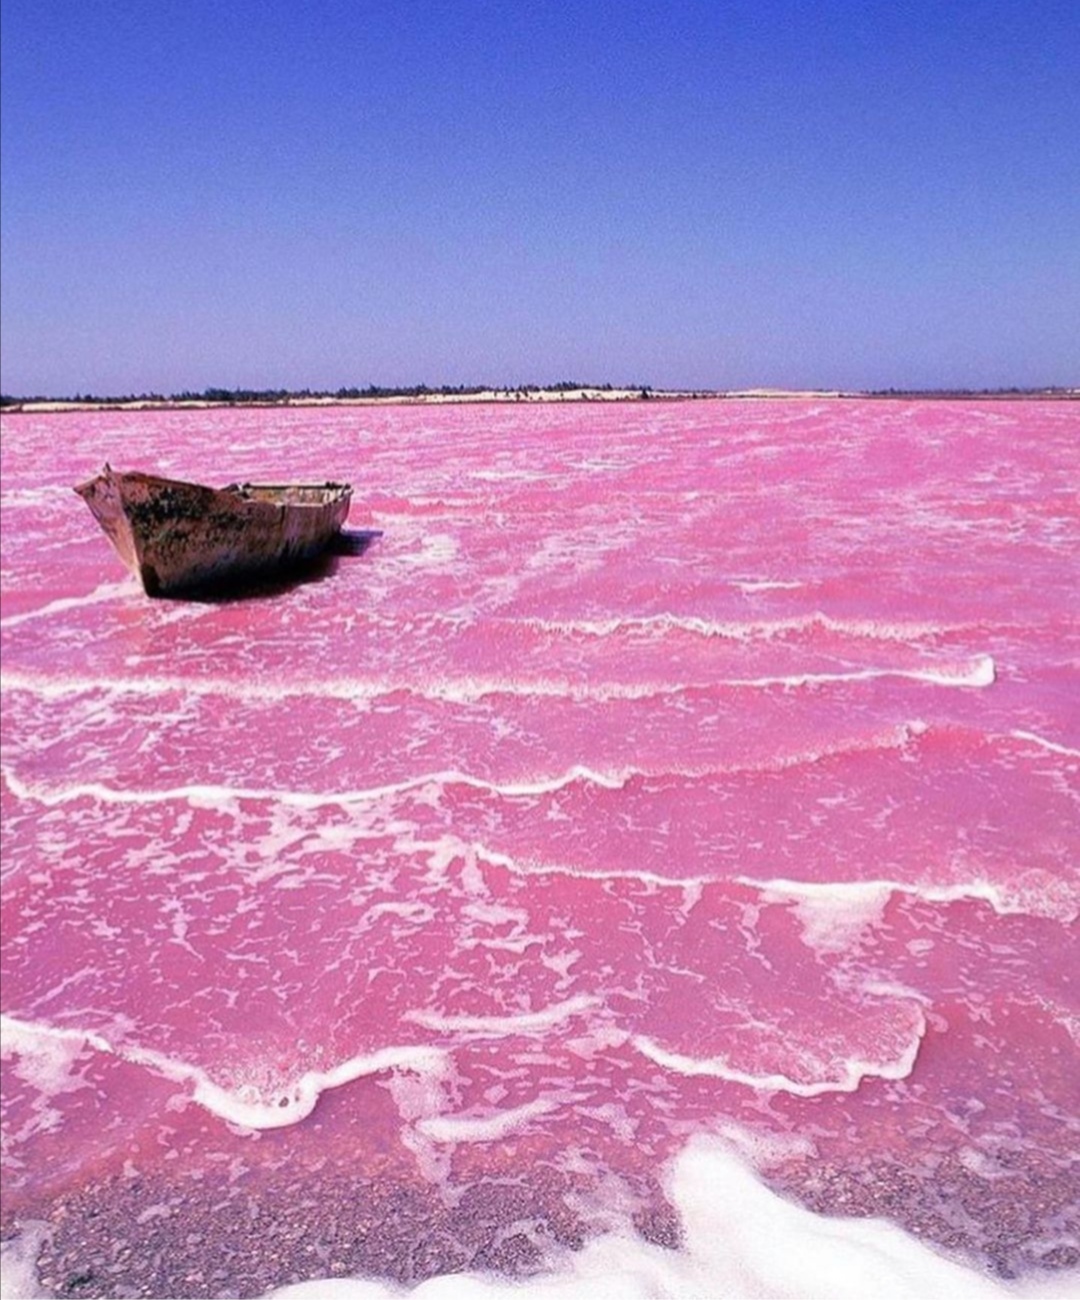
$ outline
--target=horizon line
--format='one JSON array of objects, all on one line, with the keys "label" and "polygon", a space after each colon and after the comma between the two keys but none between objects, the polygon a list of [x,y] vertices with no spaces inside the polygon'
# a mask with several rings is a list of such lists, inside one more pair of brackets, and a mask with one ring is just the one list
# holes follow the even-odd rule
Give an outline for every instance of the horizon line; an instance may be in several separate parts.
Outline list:
[{"label": "horizon line", "polygon": [[256,407],[442,401],[503,403],[526,400],[662,400],[807,397],[830,398],[1054,398],[1067,400],[1080,398],[1080,388],[1062,385],[970,387],[895,387],[856,389],[762,386],[738,388],[659,388],[649,384],[584,383],[563,381],[552,384],[441,384],[342,386],[335,388],[262,388],[209,386],[200,391],[185,389],[168,394],[153,390],[121,395],[101,395],[76,391],[73,396],[36,394],[31,396],[0,395],[0,409],[14,414],[29,408],[82,409],[104,407],[134,407],[140,409],[247,406]]}]

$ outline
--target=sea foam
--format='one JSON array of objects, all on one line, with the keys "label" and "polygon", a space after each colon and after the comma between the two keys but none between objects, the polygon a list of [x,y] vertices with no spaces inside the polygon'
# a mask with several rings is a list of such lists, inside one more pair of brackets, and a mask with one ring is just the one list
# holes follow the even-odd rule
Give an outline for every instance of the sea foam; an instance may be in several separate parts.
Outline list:
[{"label": "sea foam", "polygon": [[[914,1022],[911,1039],[895,1059],[873,1062],[852,1057],[833,1062],[830,1076],[807,1082],[794,1079],[782,1073],[755,1074],[736,1068],[724,1055],[704,1058],[669,1051],[647,1035],[634,1035],[630,1042],[642,1055],[670,1072],[688,1077],[705,1076],[741,1085],[761,1093],[780,1092],[802,1097],[815,1097],[830,1093],[855,1092],[866,1078],[897,1080],[908,1077],[913,1069],[926,1028],[925,1017],[919,1012]],[[815,1068],[819,1071],[824,1063],[815,1061]]]},{"label": "sea foam", "polygon": [[498,696],[572,700],[579,702],[641,701],[710,690],[788,690],[854,684],[881,679],[906,680],[942,688],[985,688],[995,683],[997,667],[989,654],[930,661],[923,667],[881,665],[865,668],[761,674],[753,677],[731,676],[668,681],[628,681],[599,678],[586,680],[538,674],[527,678],[476,673],[424,679],[424,675],[277,679],[272,682],[146,673],[129,677],[70,675],[45,677],[31,672],[6,672],[0,682],[5,691],[22,690],[52,699],[94,691],[150,697],[178,692],[199,696],[216,696],[244,701],[281,701],[304,697],[334,699],[360,704],[395,695],[446,703],[473,704]]},{"label": "sea foam", "polygon": [[299,1077],[284,1084],[240,1077],[230,1086],[223,1085],[200,1068],[159,1051],[128,1042],[113,1042],[102,1032],[52,1026],[0,1015],[4,1055],[29,1055],[36,1059],[65,1061],[85,1047],[137,1065],[188,1089],[193,1100],[227,1123],[243,1129],[258,1130],[279,1128],[298,1123],[309,1115],[323,1092],[367,1076],[390,1071],[404,1071],[435,1080],[443,1079],[448,1069],[448,1054],[434,1046],[389,1046],[347,1059],[323,1071],[306,1071]]},{"label": "sea foam", "polygon": [[[580,1251],[563,1254],[542,1274],[522,1280],[475,1274],[438,1276],[410,1289],[368,1278],[320,1278],[276,1289],[267,1300],[433,1300],[719,1300],[950,1300],[1075,1300],[1076,1275],[1037,1274],[1017,1282],[999,1281],[934,1251],[896,1227],[878,1219],[836,1218],[817,1215],[773,1193],[728,1142],[702,1136],[691,1141],[668,1169],[667,1191],[682,1218],[684,1247],[672,1251],[617,1232],[591,1239]],[[38,1285],[33,1264],[48,1230],[44,1223],[27,1222],[18,1237],[0,1246],[2,1300],[44,1300],[49,1294]]]},{"label": "sea foam", "polygon": [[[470,1274],[435,1277],[406,1292],[414,1300],[719,1300],[946,1300],[1075,1300],[1075,1277],[1042,1275],[1015,1282],[998,1281],[934,1251],[896,1227],[879,1219],[833,1218],[815,1214],[772,1193],[727,1142],[701,1136],[690,1141],[668,1171],[668,1192],[680,1215],[684,1232],[684,1247],[673,1251],[616,1232],[592,1239],[578,1252],[565,1255],[545,1273],[522,1281]],[[391,1300],[404,1294],[398,1287],[366,1279],[314,1280],[274,1291],[272,1300]]]}]

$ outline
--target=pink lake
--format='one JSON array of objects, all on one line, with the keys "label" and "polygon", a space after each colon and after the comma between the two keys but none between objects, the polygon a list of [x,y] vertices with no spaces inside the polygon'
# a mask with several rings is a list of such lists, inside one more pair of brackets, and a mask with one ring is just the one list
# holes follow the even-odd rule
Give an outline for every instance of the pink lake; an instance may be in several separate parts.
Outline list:
[{"label": "pink lake", "polygon": [[[706,1294],[846,1296],[862,1229],[884,1232],[871,1293],[886,1296],[1079,1283],[1076,925],[1080,904],[1080,405],[1071,402],[701,401],[603,404],[105,412],[3,418],[3,1147],[6,1228],[52,1223],[38,1282],[44,1295],[255,1295],[307,1278],[365,1276],[415,1285],[457,1273],[602,1280],[614,1259],[644,1296]],[[150,601],[123,570],[71,487],[109,462],[199,481],[346,479],[355,489],[349,528],[380,534],[366,549],[232,601]],[[777,1241],[815,1240],[790,1281],[777,1275]]]}]

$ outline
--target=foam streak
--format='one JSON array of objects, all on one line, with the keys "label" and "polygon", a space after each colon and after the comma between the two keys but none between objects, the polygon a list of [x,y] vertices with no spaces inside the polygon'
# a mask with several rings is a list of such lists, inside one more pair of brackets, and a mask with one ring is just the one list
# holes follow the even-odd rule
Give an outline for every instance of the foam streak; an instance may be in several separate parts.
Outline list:
[{"label": "foam streak", "polygon": [[44,678],[31,673],[5,673],[0,680],[0,690],[21,690],[49,699],[97,691],[148,697],[174,693],[266,701],[316,697],[354,702],[381,699],[391,695],[404,695],[440,703],[474,704],[491,697],[560,698],[582,701],[644,700],[717,689],[754,690],[847,684],[882,679],[900,679],[947,688],[981,688],[993,685],[997,673],[991,655],[980,655],[953,665],[943,661],[938,666],[914,669],[884,667],[835,672],[814,672],[664,683],[579,682],[550,678],[516,681],[499,678],[461,678],[420,684],[414,679],[345,679],[264,684],[208,678],[161,677],[105,678],[78,677]]},{"label": "foam streak", "polygon": [[759,1092],[783,1092],[802,1097],[814,1097],[829,1093],[854,1092],[867,1077],[894,1080],[906,1078],[912,1071],[926,1026],[920,1012],[918,1028],[912,1042],[895,1061],[878,1063],[855,1060],[846,1061],[837,1078],[803,1084],[780,1073],[756,1075],[732,1067],[725,1057],[697,1058],[669,1051],[646,1035],[634,1035],[629,1041],[641,1054],[671,1072],[686,1076],[707,1076],[742,1085]]},{"label": "foam streak", "polygon": [[253,1130],[286,1127],[304,1119],[312,1112],[321,1093],[369,1075],[401,1069],[439,1078],[446,1071],[445,1055],[437,1048],[413,1046],[388,1046],[369,1054],[358,1055],[324,1072],[310,1071],[268,1096],[252,1085],[224,1088],[198,1067],[155,1050],[127,1044],[115,1044],[99,1032],[60,1028],[3,1015],[0,1019],[5,1054],[25,1052],[35,1039],[57,1040],[73,1044],[82,1043],[92,1049],[145,1068],[174,1083],[190,1087],[193,1099],[220,1119]]}]

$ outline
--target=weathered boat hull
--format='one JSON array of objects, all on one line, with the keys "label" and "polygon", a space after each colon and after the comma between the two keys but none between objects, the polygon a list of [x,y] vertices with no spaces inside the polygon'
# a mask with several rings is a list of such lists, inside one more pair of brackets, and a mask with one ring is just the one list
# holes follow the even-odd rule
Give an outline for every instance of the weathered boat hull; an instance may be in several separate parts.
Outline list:
[{"label": "weathered boat hull", "polygon": [[352,492],[348,484],[236,485],[218,489],[138,472],[117,473],[107,465],[101,474],[74,489],[85,501],[123,562],[138,576],[149,596],[167,595],[211,586],[218,587],[236,578],[290,567],[322,553],[339,532],[348,512]]}]

